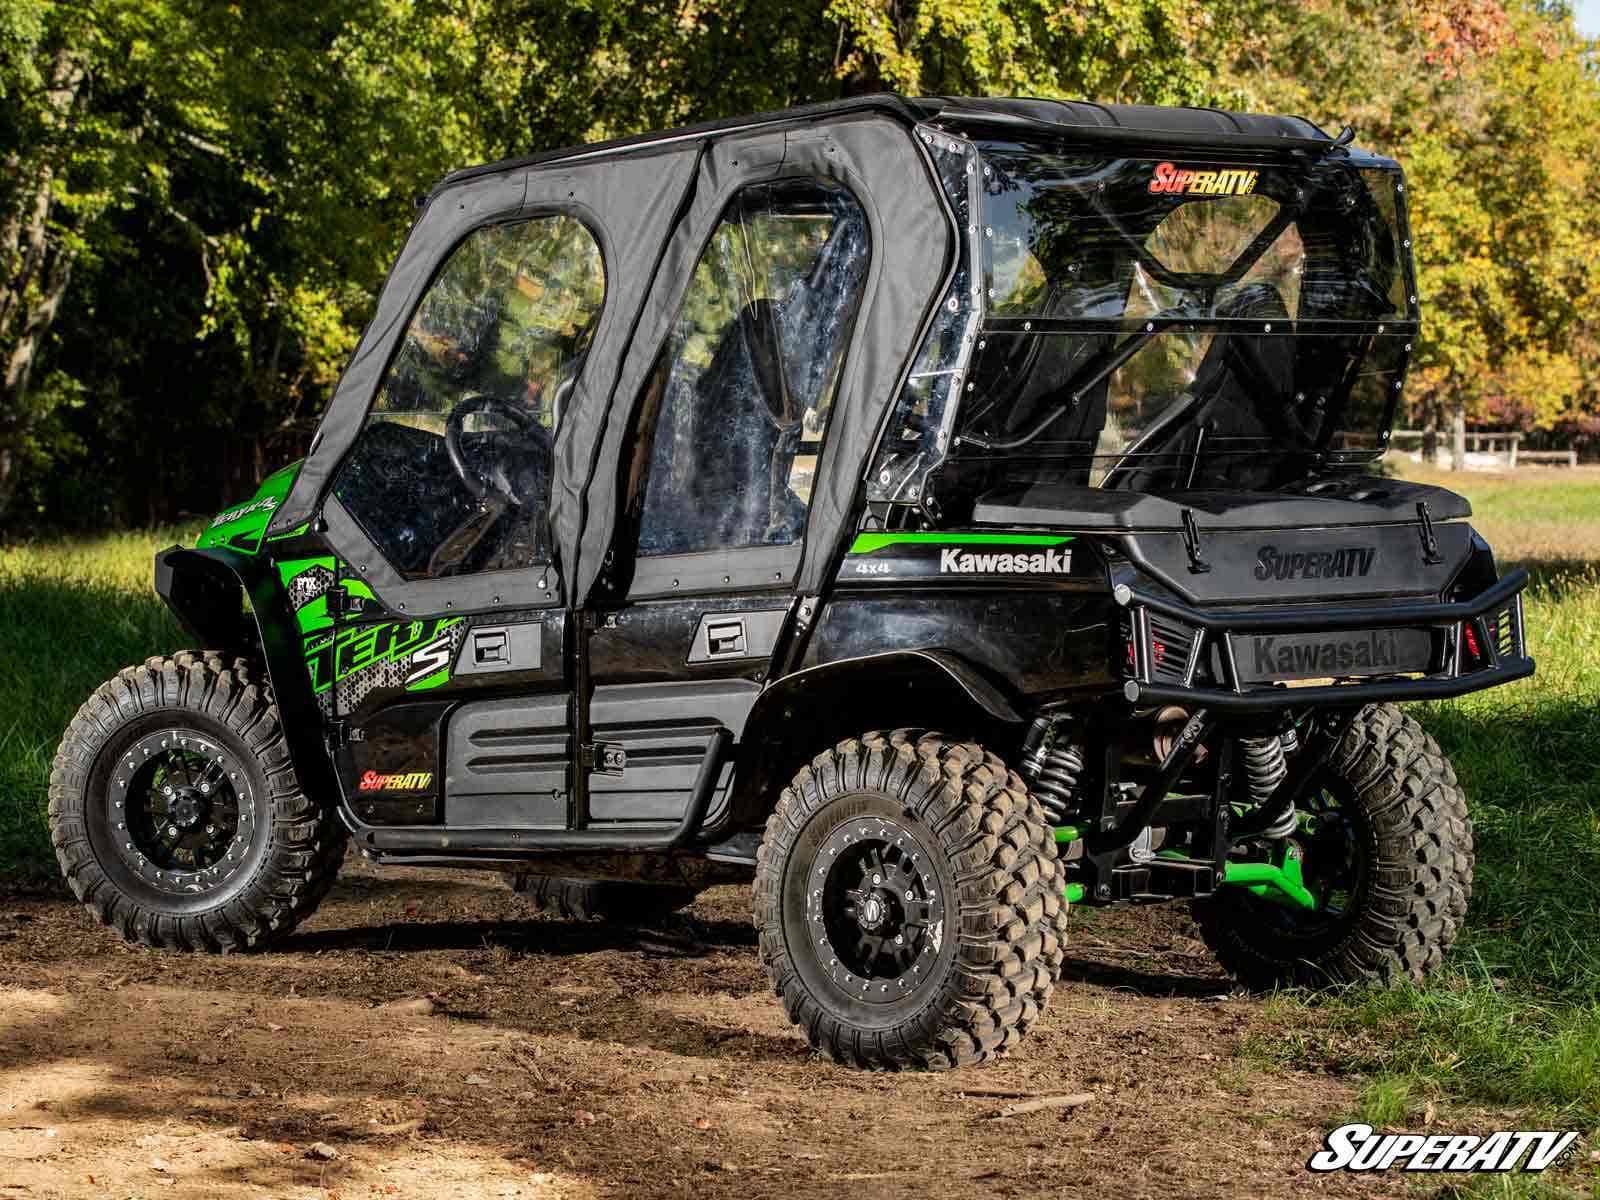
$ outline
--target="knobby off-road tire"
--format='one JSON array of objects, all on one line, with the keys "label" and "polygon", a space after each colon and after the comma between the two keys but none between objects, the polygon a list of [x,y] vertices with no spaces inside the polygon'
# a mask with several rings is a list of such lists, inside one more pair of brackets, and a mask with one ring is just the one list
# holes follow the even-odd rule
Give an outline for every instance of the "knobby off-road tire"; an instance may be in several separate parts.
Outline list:
[{"label": "knobby off-road tire", "polygon": [[[762,961],[788,1015],[815,1047],[838,1062],[858,1067],[943,1069],[981,1063],[1016,1044],[1044,1008],[1063,965],[1066,912],[1053,832],[1019,777],[983,747],[909,729],[846,740],[799,771],[771,814],[757,860],[753,907]],[[842,912],[836,903],[859,875],[857,895]]]},{"label": "knobby off-road tire", "polygon": [[665,884],[524,874],[514,878],[512,889],[545,914],[563,919],[585,921],[601,920],[637,924],[648,924],[659,921],[693,902],[696,894],[692,889]]},{"label": "knobby off-road tire", "polygon": [[1337,920],[1275,904],[1236,887],[1225,887],[1193,909],[1203,937],[1223,966],[1248,986],[1263,989],[1278,985],[1321,986],[1359,981],[1419,981],[1440,963],[1462,926],[1470,896],[1474,857],[1472,831],[1463,793],[1448,759],[1414,719],[1388,704],[1366,707],[1350,726],[1329,762],[1324,784],[1344,815],[1356,870],[1347,908]]},{"label": "knobby off-road tire", "polygon": [[[67,730],[52,769],[49,798],[50,833],[63,874],[76,896],[98,919],[128,941],[175,949],[221,951],[255,947],[287,932],[313,911],[332,885],[345,852],[346,833],[332,812],[320,807],[300,791],[271,689],[258,665],[212,652],[183,652],[123,670],[86,700]],[[185,835],[203,840],[203,822],[235,830],[226,847],[209,847],[197,863],[168,863],[168,871],[145,853],[163,850],[160,831],[146,828],[144,842],[129,833],[141,788],[156,793],[163,778],[178,782],[192,774],[211,780],[202,798],[199,786],[179,789],[201,814]]]}]

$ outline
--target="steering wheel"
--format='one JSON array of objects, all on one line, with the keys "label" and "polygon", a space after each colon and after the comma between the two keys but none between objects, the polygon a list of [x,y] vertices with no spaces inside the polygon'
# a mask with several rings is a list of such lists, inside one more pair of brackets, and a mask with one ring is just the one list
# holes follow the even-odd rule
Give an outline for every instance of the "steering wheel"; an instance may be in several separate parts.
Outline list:
[{"label": "steering wheel", "polygon": [[[550,468],[552,452],[550,436],[533,412],[492,395],[477,395],[466,398],[454,407],[447,419],[445,441],[450,461],[467,490],[480,501],[498,495],[517,507],[540,502]],[[506,419],[518,432],[509,440],[497,432],[486,434],[470,456],[463,445],[466,417],[487,412]]]}]

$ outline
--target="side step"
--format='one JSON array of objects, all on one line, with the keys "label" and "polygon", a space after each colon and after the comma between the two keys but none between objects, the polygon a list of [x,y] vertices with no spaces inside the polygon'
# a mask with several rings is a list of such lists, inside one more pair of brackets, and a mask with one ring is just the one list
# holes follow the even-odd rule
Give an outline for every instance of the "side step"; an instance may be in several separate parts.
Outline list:
[{"label": "side step", "polygon": [[399,856],[424,855],[470,855],[582,850],[600,850],[618,852],[662,852],[680,849],[699,834],[734,737],[731,732],[720,727],[707,747],[684,813],[675,826],[663,824],[650,827],[563,830],[551,829],[431,826],[372,826],[355,820],[344,805],[338,810],[360,847]]}]

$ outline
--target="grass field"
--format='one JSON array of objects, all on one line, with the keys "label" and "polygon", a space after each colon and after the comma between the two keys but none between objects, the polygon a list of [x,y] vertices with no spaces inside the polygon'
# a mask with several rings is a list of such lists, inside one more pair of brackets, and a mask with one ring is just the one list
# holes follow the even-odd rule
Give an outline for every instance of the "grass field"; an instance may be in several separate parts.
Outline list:
[{"label": "grass field", "polygon": [[55,864],[43,823],[49,770],[61,733],[87,695],[119,668],[184,646],[183,632],[152,590],[152,555],[156,549],[180,540],[192,545],[192,529],[110,535],[96,539],[0,548],[0,781],[0,880],[54,874]]},{"label": "grass field", "polygon": [[[1364,1116],[1386,1125],[1413,1122],[1432,1098],[1526,1107],[1539,1118],[1589,1132],[1600,1127],[1600,701],[1600,470],[1548,471],[1495,476],[1408,475],[1456,488],[1474,502],[1474,523],[1495,548],[1502,566],[1525,565],[1535,577],[1526,604],[1530,649],[1540,668],[1534,679],[1446,703],[1418,706],[1417,715],[1451,757],[1468,794],[1475,826],[1477,862],[1468,926],[1445,967],[1425,988],[1347,994],[1330,1000],[1278,997],[1285,1019],[1285,1039],[1259,1050],[1268,1059],[1370,1075]],[[1323,1020],[1299,1022],[1307,1005],[1318,1007]]]},{"label": "grass field", "polygon": [[[1323,996],[1283,995],[1270,1001],[1283,1033],[1256,1051],[1267,1062],[1367,1077],[1365,1114],[1385,1124],[1403,1124],[1430,1100],[1525,1106],[1534,1118],[1588,1131],[1600,1126],[1600,760],[1600,472],[1548,472],[1509,477],[1438,477],[1474,500],[1477,524],[1506,563],[1526,564],[1536,576],[1526,604],[1531,646],[1540,668],[1535,679],[1457,701],[1419,707],[1418,715],[1453,759],[1471,801],[1477,834],[1477,875],[1468,928],[1444,968],[1425,988]],[[167,531],[0,549],[0,800],[0,880],[50,875],[55,869],[42,822],[49,766],[59,734],[87,692],[118,667],[183,646],[183,635],[150,590],[151,551],[193,532]]]}]

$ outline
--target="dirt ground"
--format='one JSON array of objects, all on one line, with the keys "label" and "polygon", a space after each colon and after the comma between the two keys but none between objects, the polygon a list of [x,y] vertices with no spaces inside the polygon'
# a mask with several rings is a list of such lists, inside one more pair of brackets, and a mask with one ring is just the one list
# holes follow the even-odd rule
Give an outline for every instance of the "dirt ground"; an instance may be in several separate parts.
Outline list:
[{"label": "dirt ground", "polygon": [[[151,952],[123,945],[64,899],[0,899],[0,1200],[22,1197],[395,1197],[786,1196],[1264,1196],[1404,1194],[1402,1179],[1311,1176],[1302,1166],[1327,1129],[1348,1120],[1357,1100],[1352,1082],[1317,1074],[1268,1072],[1243,1054],[1247,1040],[1273,1035],[1261,1003],[1231,994],[1177,907],[1076,917],[1066,975],[1040,1025],[1017,1052],[988,1069],[938,1076],[849,1072],[815,1056],[786,1021],[757,961],[744,888],[717,888],[658,930],[579,924],[533,916],[495,875],[373,870],[352,863],[322,910],[277,950],[222,958]],[[996,1117],[1015,1098],[1000,1094],[1094,1093],[1080,1108]]]}]

